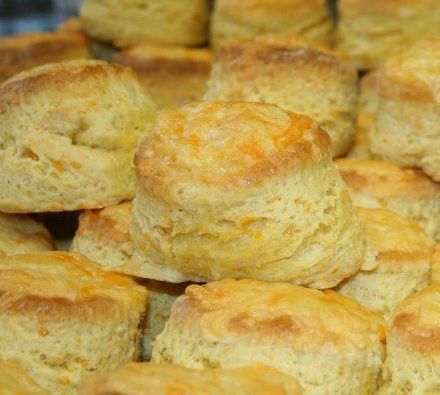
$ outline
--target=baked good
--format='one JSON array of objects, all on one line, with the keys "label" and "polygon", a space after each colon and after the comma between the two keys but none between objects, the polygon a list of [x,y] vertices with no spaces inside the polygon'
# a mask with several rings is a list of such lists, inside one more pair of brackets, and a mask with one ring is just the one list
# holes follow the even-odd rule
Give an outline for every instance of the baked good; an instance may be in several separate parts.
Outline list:
[{"label": "baked good", "polygon": [[176,284],[163,282],[152,280],[148,280],[141,283],[147,288],[149,297],[149,303],[148,310],[143,329],[143,336],[142,359],[145,360],[150,360],[152,353],[152,345],[156,337],[163,331],[165,324],[169,318],[171,311],[172,304],[174,303],[178,296],[182,295],[189,283]]},{"label": "baked good", "polygon": [[115,270],[129,260],[133,253],[133,245],[129,234],[132,202],[125,202],[118,205],[110,206],[100,210],[87,210],[82,213],[79,218],[79,225],[69,251],[83,254],[93,261],[100,263],[103,268],[111,268]]},{"label": "baked good", "polygon": [[3,395],[47,395],[49,394],[39,387],[23,370],[19,364],[9,361],[0,361],[0,393]]},{"label": "baked good", "polygon": [[340,159],[334,162],[349,189],[354,205],[369,208],[379,208],[391,210],[418,223],[433,239],[440,239],[440,184],[435,182],[419,170],[402,168],[390,162],[361,159]]},{"label": "baked good", "polygon": [[306,114],[316,121],[331,136],[333,156],[337,157],[346,153],[352,145],[355,134],[355,122],[358,90],[357,85],[357,73],[351,64],[326,48],[314,46],[285,36],[265,35],[250,39],[235,40],[223,45],[216,56],[205,99],[209,101],[222,100],[241,100],[273,103],[293,112]]},{"label": "baked good", "polygon": [[149,132],[156,115],[154,104],[130,69],[117,65],[111,65],[100,61],[79,60],[44,66],[20,73],[0,86],[0,208],[2,212],[17,213],[72,210],[103,207],[133,197],[135,193],[135,176],[133,158],[140,137]]},{"label": "baked good", "polygon": [[379,100],[378,91],[378,71],[371,71],[361,78],[360,83],[360,89],[357,113],[356,128],[356,135],[354,144],[347,156],[351,158],[374,159],[370,149],[369,137],[370,131],[374,124]]},{"label": "baked good", "polygon": [[303,393],[295,379],[280,373],[274,369],[261,366],[231,369],[209,369],[203,370],[191,369],[176,365],[163,365],[139,364],[131,363],[116,372],[88,379],[80,391],[80,395],[169,395],[173,394],[210,395],[226,394],[231,395],[299,395]]},{"label": "baked good", "polygon": [[161,46],[144,44],[116,53],[114,58],[115,62],[128,66],[135,70],[140,79],[152,96],[153,100],[160,108],[169,107],[177,107],[190,101],[201,99],[207,88],[206,84],[210,73],[213,57],[210,49]]},{"label": "baked good", "polygon": [[436,0],[340,0],[338,4],[339,16],[337,31],[336,45],[338,49],[350,56],[357,67],[361,69],[373,69],[383,64],[387,58],[404,50],[415,42],[427,36],[436,36],[440,34],[440,2]]},{"label": "baked good", "polygon": [[397,304],[408,296],[426,287],[430,281],[431,259],[434,245],[424,230],[415,223],[397,214],[387,210],[358,208],[358,213],[366,242],[366,250],[365,259],[373,261],[370,266],[376,266],[375,270],[365,271],[360,271],[340,284],[337,289],[339,293],[382,315],[387,322],[390,318],[392,313]]},{"label": "baked good", "polygon": [[174,363],[193,368],[222,368],[243,366],[261,363],[297,378],[305,393],[309,395],[322,394],[374,394],[383,356],[384,322],[378,315],[343,297],[332,291],[324,292],[284,283],[271,283],[252,280],[236,280],[228,279],[210,283],[204,286],[192,285],[187,288],[184,296],[179,297],[173,306],[170,319],[154,344],[152,362],[160,364]]},{"label": "baked good", "polygon": [[330,44],[332,40],[332,26],[330,14],[326,0],[243,0],[239,1],[233,0],[216,0],[212,17],[211,30],[211,44],[214,48],[218,48],[222,42],[238,38],[250,38],[265,33],[283,33],[304,38],[308,40],[324,44]]},{"label": "baked good", "polygon": [[420,168],[435,180],[440,181],[440,116],[440,38],[423,40],[404,52],[389,59],[379,77],[379,103],[376,120],[370,134],[370,141],[372,153],[383,159],[392,161],[402,166]]},{"label": "baked good", "polygon": [[0,38],[0,83],[24,70],[26,70],[49,63],[59,62],[77,59],[89,59],[90,55],[86,38],[81,34],[70,32],[58,32],[54,33],[28,33],[9,36]]},{"label": "baked good", "polygon": [[176,110],[166,109],[160,113],[154,130],[141,145],[135,159],[139,186],[132,212],[132,233],[136,248],[134,256],[122,269],[127,273],[141,277],[171,282],[195,281],[202,282],[226,278],[250,278],[306,284],[320,288],[332,287],[358,270],[364,247],[359,226],[346,189],[331,160],[329,138],[312,120],[304,116],[284,111],[275,105],[245,102],[192,103]]},{"label": "baked good", "polygon": [[0,255],[11,255],[23,253],[27,253],[54,250],[54,244],[51,236],[43,225],[29,217],[24,215],[12,215],[0,213]]},{"label": "baked good", "polygon": [[83,33],[84,31],[81,19],[78,17],[71,17],[65,20],[56,27],[56,32],[68,32]]},{"label": "baked good", "polygon": [[437,284],[440,283],[440,243],[438,243],[435,248],[434,251],[432,259],[431,278],[431,283]]},{"label": "baked good", "polygon": [[396,309],[388,332],[387,343],[387,354],[382,373],[383,381],[379,394],[384,395],[429,394],[438,394],[440,389],[440,352],[439,348],[440,302],[440,285],[432,285],[405,299]]},{"label": "baked good", "polygon": [[128,46],[148,42],[169,45],[196,46],[204,43],[207,39],[207,28],[209,12],[209,0],[126,0],[122,2],[111,0],[85,0],[80,9],[80,16],[85,30],[90,36],[99,40],[111,42],[120,46]]},{"label": "baked good", "polygon": [[100,271],[99,266],[81,255],[56,252],[24,254],[10,257],[0,257],[0,329],[2,334],[0,342],[0,359],[16,360],[35,381],[51,394],[76,394],[76,387],[84,376],[102,373],[117,369],[140,355],[140,327],[147,303],[147,291],[126,276]]}]

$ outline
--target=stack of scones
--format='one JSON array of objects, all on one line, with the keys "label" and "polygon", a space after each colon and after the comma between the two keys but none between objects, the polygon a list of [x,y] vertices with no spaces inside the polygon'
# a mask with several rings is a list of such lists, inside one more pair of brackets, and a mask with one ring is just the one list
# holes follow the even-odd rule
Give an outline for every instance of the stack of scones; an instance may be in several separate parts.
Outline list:
[{"label": "stack of scones", "polygon": [[[428,395],[440,394],[440,0],[84,0],[77,19],[69,20],[50,33],[36,32],[0,38],[0,395]],[[67,228],[68,236],[61,240],[58,230]]]}]

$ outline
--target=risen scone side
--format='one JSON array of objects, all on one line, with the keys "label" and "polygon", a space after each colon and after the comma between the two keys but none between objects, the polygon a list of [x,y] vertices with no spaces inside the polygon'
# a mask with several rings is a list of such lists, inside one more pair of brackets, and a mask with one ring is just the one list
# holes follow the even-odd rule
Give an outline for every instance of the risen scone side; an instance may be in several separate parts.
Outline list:
[{"label": "risen scone side", "polygon": [[387,354],[382,373],[383,383],[379,393],[383,395],[410,394],[437,394],[440,386],[440,342],[439,333],[440,311],[440,286],[436,284],[430,286],[408,298],[399,305],[394,314],[388,334],[387,343]]},{"label": "risen scone side", "polygon": [[418,43],[404,52],[388,60],[383,71],[379,75],[379,102],[377,115],[371,134],[371,151],[380,158],[394,162],[402,166],[420,168],[435,180],[440,182],[440,143],[438,137],[440,133],[440,39],[426,39]]},{"label": "risen scone side", "polygon": [[430,278],[431,259],[434,245],[432,241],[423,230],[415,223],[390,211],[386,210],[358,208],[357,212],[366,242],[366,249],[365,258],[370,266],[376,267],[374,270],[366,271],[361,270],[338,286],[337,291],[343,295],[358,302],[369,309],[378,313],[388,321],[396,305],[410,295],[424,288],[428,285]]},{"label": "risen scone side", "polygon": [[174,363],[194,368],[210,368],[243,366],[261,363],[277,369],[298,379],[305,393],[312,395],[326,393],[355,394],[372,394],[375,389],[383,355],[384,323],[381,318],[358,304],[331,291],[324,292],[283,283],[270,283],[251,280],[223,280],[202,286],[194,285],[188,287],[184,296],[179,297],[173,306],[170,319],[154,344],[152,362],[161,364]]},{"label": "risen scone side", "polygon": [[36,384],[24,371],[18,363],[9,361],[4,361],[0,360],[0,393],[3,395],[50,395]]},{"label": "risen scone side", "polygon": [[431,36],[438,36],[440,32],[440,3],[436,0],[389,0],[385,1],[377,0],[341,0],[338,5],[339,11],[339,20],[336,37],[336,47],[341,51],[347,54],[353,61],[358,69],[374,69],[384,64],[389,57],[401,51],[421,39]]},{"label": "risen scone side", "polygon": [[244,0],[240,1],[230,0],[216,0],[214,8],[211,25],[211,46],[217,50],[223,42],[238,38],[251,38],[263,33],[281,33],[293,36],[298,36],[307,40],[323,44],[330,44],[332,40],[332,28],[330,14],[325,0],[309,0],[305,2],[301,0]]},{"label": "risen scone side", "polygon": [[348,187],[354,205],[362,207],[387,209],[395,212],[418,223],[433,239],[439,239],[440,235],[440,183],[435,182],[421,171],[414,169],[404,169],[391,162],[362,159],[340,159],[334,162]]},{"label": "risen scone side", "polygon": [[230,369],[209,369],[205,370],[191,369],[176,365],[165,365],[137,364],[131,363],[116,372],[87,380],[80,391],[80,395],[107,395],[111,394],[124,395],[163,395],[180,394],[203,395],[225,394],[232,395],[301,395],[302,391],[296,380],[273,369],[262,366],[249,367]]},{"label": "risen scone side", "polygon": [[150,98],[131,70],[118,65],[111,65],[100,61],[80,60],[44,66],[18,74],[0,86],[0,190],[0,210],[4,212],[28,212],[61,211],[101,207],[114,204],[133,197],[135,193],[135,176],[133,157],[140,138],[150,131],[156,115],[155,107]]},{"label": "risen scone side", "polygon": [[142,144],[135,158],[139,185],[132,213],[132,233],[136,246],[135,256],[125,268],[128,273],[143,277],[172,282],[195,281],[210,281],[227,277],[238,278],[252,278],[312,285],[321,288],[333,286],[359,269],[363,248],[359,226],[346,189],[330,158],[330,142],[328,136],[311,120],[304,116],[286,112],[275,105],[240,102],[217,102],[188,105],[176,110],[164,110],[159,117],[155,130]]},{"label": "risen scone side", "polygon": [[73,394],[81,379],[89,374],[104,373],[118,368],[128,362],[136,359],[140,355],[141,325],[147,302],[147,293],[145,289],[123,275],[102,272],[97,264],[80,255],[55,252],[17,255],[13,257],[0,257],[0,328],[2,328],[2,338],[0,344],[0,358],[19,361],[27,373],[51,394]]},{"label": "risen scone side", "polygon": [[84,29],[90,36],[100,40],[110,42],[122,46],[130,46],[147,42],[168,45],[195,46],[205,43],[207,39],[207,27],[209,15],[209,0],[126,0],[122,2],[116,2],[112,0],[85,0],[80,9],[80,14]]},{"label": "risen scone side", "polygon": [[13,215],[0,213],[0,255],[11,255],[25,253],[44,251],[49,251],[54,249],[54,243],[52,237],[43,225],[29,217],[24,215]]},{"label": "risen scone side", "polygon": [[256,38],[231,41],[222,46],[216,56],[208,86],[208,90],[204,98],[209,101],[228,100],[240,100],[272,103],[290,111],[307,115],[316,121],[332,138],[332,152],[334,157],[342,156],[351,148],[355,135],[355,122],[358,90],[357,85],[358,75],[350,63],[326,48],[318,46],[283,35],[260,35]]},{"label": "risen scone side", "polygon": [[52,33],[28,33],[9,36],[0,39],[0,83],[18,73],[39,66],[46,64],[78,59],[90,59],[90,54],[87,40],[84,35],[73,32],[56,32]]}]

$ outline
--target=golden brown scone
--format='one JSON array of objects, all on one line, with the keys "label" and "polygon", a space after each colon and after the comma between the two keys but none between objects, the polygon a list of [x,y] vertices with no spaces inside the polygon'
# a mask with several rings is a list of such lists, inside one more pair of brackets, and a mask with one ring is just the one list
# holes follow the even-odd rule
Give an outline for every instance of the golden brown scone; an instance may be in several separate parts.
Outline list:
[{"label": "golden brown scone", "polygon": [[187,288],[184,296],[179,297],[173,306],[171,316],[163,332],[157,337],[153,350],[153,363],[163,364],[174,363],[193,368],[208,368],[244,366],[261,363],[298,378],[305,394],[361,395],[374,393],[382,361],[385,336],[384,322],[380,316],[364,308],[357,303],[330,291],[324,292],[284,283],[271,283],[252,280],[235,280],[227,279],[202,286],[192,285]]},{"label": "golden brown scone", "polygon": [[325,0],[243,0],[239,1],[233,0],[216,0],[212,17],[211,32],[211,45],[218,49],[222,42],[238,38],[251,38],[264,33],[282,33],[303,38],[322,44],[330,44],[332,40],[332,25],[329,11]]},{"label": "golden brown scone", "polygon": [[371,153],[383,159],[391,161],[406,167],[418,167],[435,180],[440,182],[440,38],[423,40],[408,50],[388,60],[384,69],[379,76],[379,102],[377,116],[370,134]]},{"label": "golden brown scone", "polygon": [[18,255],[11,257],[0,257],[0,326],[2,334],[0,341],[0,359],[16,360],[35,381],[51,394],[75,394],[77,386],[84,376],[115,370],[130,361],[137,359],[140,354],[141,326],[147,303],[147,291],[126,276],[101,271],[98,265],[81,255],[56,252],[39,253]]},{"label": "golden brown scone", "polygon": [[440,327],[440,285],[431,285],[406,299],[398,306],[394,312],[387,340],[387,354],[382,373],[383,381],[379,395],[439,394],[440,389],[440,343],[439,339]]},{"label": "golden brown scone", "polygon": [[176,365],[155,365],[143,363],[130,363],[118,371],[104,375],[87,379],[80,391],[80,395],[210,395],[301,395],[302,391],[296,380],[273,369],[262,366],[228,369],[191,369]]},{"label": "golden brown scone", "polygon": [[135,158],[139,187],[132,211],[132,233],[136,246],[135,256],[124,268],[127,273],[147,278],[171,282],[197,281],[202,282],[225,278],[250,278],[306,284],[321,288],[332,287],[358,270],[364,247],[358,222],[346,189],[331,160],[329,137],[309,117],[284,111],[275,105],[245,102],[217,102],[213,103],[195,103],[175,110],[167,109],[160,113],[154,132],[144,140]]},{"label": "golden brown scone", "polygon": [[356,126],[356,135],[354,144],[347,156],[351,158],[374,159],[370,149],[369,137],[371,128],[373,127],[376,116],[379,101],[378,90],[378,71],[371,71],[364,76],[360,81],[360,91],[358,103]]},{"label": "golden brown scone", "polygon": [[273,103],[291,111],[308,115],[317,122],[331,136],[333,156],[337,157],[347,153],[353,142],[355,134],[355,122],[358,90],[356,70],[347,62],[334,53],[323,47],[314,46],[285,36],[265,35],[252,39],[236,40],[223,45],[217,54],[205,99],[209,101],[224,100],[240,100]]},{"label": "golden brown scone", "polygon": [[434,251],[432,260],[431,277],[431,283],[435,284],[439,284],[440,282],[440,243],[438,243],[435,248]]},{"label": "golden brown scone", "polygon": [[408,296],[426,287],[430,280],[431,259],[434,245],[424,230],[415,223],[393,212],[386,210],[358,208],[358,213],[366,242],[366,250],[365,259],[371,261],[370,266],[377,266],[373,271],[360,271],[339,285],[337,291],[343,295],[358,302],[373,311],[381,315],[388,322],[396,305]]},{"label": "golden brown scone", "polygon": [[49,394],[36,384],[24,371],[18,363],[9,361],[0,361],[0,393],[3,395],[47,395]]},{"label": "golden brown scone", "polygon": [[0,213],[0,255],[11,255],[23,253],[27,253],[45,251],[49,251],[54,249],[54,243],[52,237],[43,225],[29,217],[24,215],[13,215]]},{"label": "golden brown scone", "polygon": [[435,182],[419,170],[411,169],[404,169],[390,162],[361,159],[340,159],[334,162],[342,177],[348,186],[354,205],[369,208],[379,208],[391,210],[418,223],[433,239],[440,239],[440,184]]},{"label": "golden brown scone", "polygon": [[46,64],[78,59],[89,59],[90,55],[86,38],[83,35],[71,32],[58,32],[54,33],[29,33],[16,35],[0,38],[0,83],[18,73],[39,66]]},{"label": "golden brown scone", "polygon": [[339,11],[339,21],[337,31],[336,45],[339,50],[347,54],[353,61],[358,69],[374,69],[383,64],[387,58],[404,50],[415,42],[427,36],[436,36],[440,34],[440,0],[340,0],[338,5]]},{"label": "golden brown scone", "polygon": [[209,0],[126,0],[122,2],[111,0],[85,0],[80,9],[80,14],[84,29],[91,37],[100,40],[114,43],[119,46],[129,46],[148,42],[152,43],[168,45],[195,46],[205,43],[207,39],[207,29],[209,13]]},{"label": "golden brown scone", "polygon": [[129,234],[132,202],[125,202],[118,205],[109,207],[99,210],[87,210],[82,213],[79,218],[79,225],[69,251],[80,253],[97,262],[104,268],[110,268],[115,269],[127,262],[131,257],[133,253],[133,245]]},{"label": "golden brown scone", "polygon": [[0,211],[15,213],[51,211],[64,211],[107,206],[133,197],[135,193],[135,176],[133,157],[140,138],[149,132],[156,117],[156,110],[148,94],[130,69],[117,65],[111,65],[101,61],[79,60],[48,65],[18,74],[0,86]]},{"label": "golden brown scone", "polygon": [[135,70],[140,79],[152,96],[153,100],[160,108],[171,107],[177,107],[191,101],[201,99],[207,88],[207,82],[211,69],[213,57],[210,49],[158,46],[146,44],[115,53],[114,62],[128,66]]}]

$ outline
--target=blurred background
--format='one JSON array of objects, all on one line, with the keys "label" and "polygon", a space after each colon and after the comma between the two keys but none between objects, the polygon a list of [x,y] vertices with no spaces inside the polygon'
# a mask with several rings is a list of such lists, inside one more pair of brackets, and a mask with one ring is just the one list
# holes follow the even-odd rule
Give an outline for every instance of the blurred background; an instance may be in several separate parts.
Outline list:
[{"label": "blurred background", "polygon": [[58,24],[69,17],[77,14],[78,7],[82,0],[0,0],[0,35],[8,35],[18,33],[34,31],[43,31],[52,30]]}]

